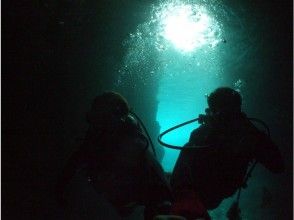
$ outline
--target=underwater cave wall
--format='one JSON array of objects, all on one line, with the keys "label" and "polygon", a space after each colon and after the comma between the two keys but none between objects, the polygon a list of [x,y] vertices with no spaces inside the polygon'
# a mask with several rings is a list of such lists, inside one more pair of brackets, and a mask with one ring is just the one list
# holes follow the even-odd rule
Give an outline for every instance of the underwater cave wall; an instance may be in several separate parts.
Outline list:
[{"label": "underwater cave wall", "polygon": [[141,97],[126,96],[149,128],[151,121],[155,121],[156,107],[155,92],[154,87],[142,87],[139,91],[126,88],[120,89],[114,85],[119,75],[118,70],[122,62],[125,52],[122,43],[136,28],[139,23],[143,22],[146,2],[142,1],[65,1],[11,2],[3,4],[3,30],[2,39],[5,43],[3,50],[4,55],[2,74],[2,114],[6,116],[2,118],[2,217],[6,219],[56,219],[60,218],[58,207],[54,200],[54,189],[57,178],[69,155],[79,144],[75,138],[82,138],[87,128],[85,116],[94,97],[105,90],[118,90],[124,94],[137,94]]}]

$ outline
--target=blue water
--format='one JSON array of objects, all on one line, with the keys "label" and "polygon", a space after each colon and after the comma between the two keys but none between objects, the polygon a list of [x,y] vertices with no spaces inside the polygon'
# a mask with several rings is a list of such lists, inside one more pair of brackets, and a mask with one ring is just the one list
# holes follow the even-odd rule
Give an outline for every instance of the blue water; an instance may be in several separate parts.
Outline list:
[{"label": "blue water", "polygon": [[[216,76],[208,76],[202,67],[199,67],[189,71],[185,70],[184,65],[186,63],[180,63],[179,66],[182,66],[182,71],[172,66],[164,71],[166,71],[160,83],[159,92],[157,98],[159,102],[157,116],[157,120],[159,123],[161,132],[173,126],[188,120],[198,117],[199,114],[204,112],[207,105],[205,95],[210,92],[217,86],[221,84],[218,80]],[[194,129],[199,126],[197,122],[186,126],[173,131],[165,136],[164,137],[163,141],[173,145],[183,146],[189,139],[190,132]],[[165,153],[162,161],[162,165],[165,171],[170,172],[173,170],[176,161],[180,151],[167,148],[165,148]]]}]

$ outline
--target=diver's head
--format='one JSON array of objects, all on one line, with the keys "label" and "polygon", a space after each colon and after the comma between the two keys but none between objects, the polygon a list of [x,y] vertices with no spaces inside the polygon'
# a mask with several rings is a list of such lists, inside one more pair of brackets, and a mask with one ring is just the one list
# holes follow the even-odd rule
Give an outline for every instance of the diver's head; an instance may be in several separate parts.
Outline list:
[{"label": "diver's head", "polygon": [[115,92],[109,91],[110,92],[105,92],[98,96],[96,96],[92,104],[90,111],[87,115],[87,120],[89,124],[96,126],[100,126],[108,124],[111,124],[108,122],[118,121],[122,118],[128,115],[129,111],[130,110],[127,102],[125,98],[119,94]]},{"label": "diver's head", "polygon": [[236,91],[228,87],[220,87],[215,90],[208,96],[207,100],[209,108],[209,111],[213,114],[231,115],[240,114],[241,112],[242,99],[240,94]]}]

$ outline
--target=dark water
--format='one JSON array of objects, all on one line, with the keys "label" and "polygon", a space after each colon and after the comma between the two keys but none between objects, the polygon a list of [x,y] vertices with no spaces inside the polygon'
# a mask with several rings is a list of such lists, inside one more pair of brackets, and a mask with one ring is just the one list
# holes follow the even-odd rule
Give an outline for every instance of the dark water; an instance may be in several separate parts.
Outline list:
[{"label": "dark water", "polygon": [[[57,177],[69,154],[78,144],[75,139],[83,136],[86,129],[85,115],[94,96],[105,90],[117,90],[127,97],[130,104],[144,122],[155,142],[158,133],[176,124],[195,117],[204,111],[206,104],[205,95],[219,86],[229,86],[239,90],[244,100],[243,109],[249,116],[260,118],[266,122],[271,130],[273,140],[278,144],[285,159],[286,169],[284,174],[274,175],[258,165],[249,181],[247,190],[242,191],[241,204],[243,219],[292,219],[292,146],[292,107],[293,103],[292,36],[292,1],[179,1],[170,5],[168,1],[74,1],[41,1],[37,3],[3,2],[2,47],[2,210],[3,219],[54,219],[59,213],[53,198],[53,188]],[[190,13],[190,18],[195,22],[203,21],[197,27],[200,31],[191,35],[202,40],[196,41],[185,38],[190,44],[185,46],[176,38],[165,35],[165,26],[169,22],[161,22],[170,15],[162,16],[163,11],[178,11],[177,5],[184,5],[180,11],[172,15]],[[166,171],[172,171],[178,152],[167,150],[156,144],[158,157]],[[165,138],[169,143],[181,145],[187,141],[190,132],[197,124],[177,130]],[[223,201],[220,207],[211,213],[214,219],[223,219],[232,199]],[[186,22],[185,18],[176,19],[187,23],[178,24],[181,28],[172,33],[177,35],[185,30],[184,25],[193,30],[194,26]],[[186,38],[192,33],[184,33]]]}]

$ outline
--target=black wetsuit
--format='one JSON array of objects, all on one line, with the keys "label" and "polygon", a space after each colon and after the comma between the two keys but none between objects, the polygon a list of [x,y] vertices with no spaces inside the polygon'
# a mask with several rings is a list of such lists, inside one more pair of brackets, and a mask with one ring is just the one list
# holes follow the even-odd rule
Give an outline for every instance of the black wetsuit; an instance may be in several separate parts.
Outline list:
[{"label": "black wetsuit", "polygon": [[238,116],[219,123],[215,122],[202,125],[191,133],[190,140],[185,146],[208,146],[207,148],[197,149],[183,149],[178,159],[171,178],[171,185],[175,193],[187,189],[196,192],[203,204],[208,210],[216,208],[220,204],[222,200],[234,194],[238,188],[242,186],[247,169],[251,161],[255,160],[261,163],[268,169],[273,172],[281,172],[285,168],[279,151],[276,145],[272,142],[268,136],[261,132],[248,120],[243,113]]},{"label": "black wetsuit", "polygon": [[[157,213],[156,206],[162,202],[171,199],[171,191],[168,182],[165,180],[164,173],[159,163],[147,148],[148,141],[141,132],[140,127],[133,123],[126,123],[118,124],[112,123],[110,129],[103,127],[99,129],[90,127],[83,144],[78,151],[74,153],[69,161],[64,173],[61,187],[65,187],[71,180],[73,176],[78,174],[80,179],[85,179],[88,183],[88,187],[92,188],[95,193],[113,206],[120,216],[127,216],[135,205],[142,205],[146,207],[145,215],[147,220]],[[87,213],[95,204],[90,204],[90,199],[83,203],[86,209],[83,213]],[[94,212],[94,216],[99,220],[99,213]],[[80,190],[85,191],[77,186],[75,190]]]}]

